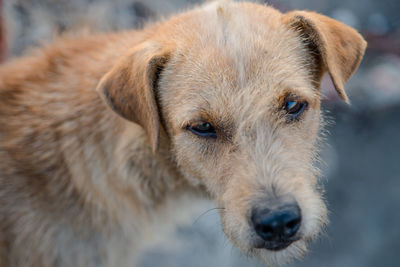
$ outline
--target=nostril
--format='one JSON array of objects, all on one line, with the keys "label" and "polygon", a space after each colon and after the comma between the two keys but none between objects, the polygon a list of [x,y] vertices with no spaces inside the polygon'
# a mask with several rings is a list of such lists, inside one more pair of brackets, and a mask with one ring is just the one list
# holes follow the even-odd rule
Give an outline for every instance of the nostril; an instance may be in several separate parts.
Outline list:
[{"label": "nostril", "polygon": [[301,219],[300,216],[297,216],[297,217],[293,219],[286,223],[284,233],[284,235],[288,237],[292,237],[298,230],[300,226]]},{"label": "nostril", "polygon": [[300,220],[299,219],[299,218],[292,220],[287,223],[286,226],[288,228],[295,228],[298,224]]}]

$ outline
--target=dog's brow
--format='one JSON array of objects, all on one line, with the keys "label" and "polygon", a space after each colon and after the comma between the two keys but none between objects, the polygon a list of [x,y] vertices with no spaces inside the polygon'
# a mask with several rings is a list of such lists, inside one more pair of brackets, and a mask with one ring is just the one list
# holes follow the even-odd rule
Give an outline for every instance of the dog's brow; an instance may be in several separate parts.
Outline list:
[{"label": "dog's brow", "polygon": [[294,88],[286,89],[282,92],[278,98],[278,102],[281,103],[288,99],[305,101],[309,103],[314,103],[316,98],[319,98],[319,95],[311,91],[311,89],[306,88],[302,87],[304,88]]}]

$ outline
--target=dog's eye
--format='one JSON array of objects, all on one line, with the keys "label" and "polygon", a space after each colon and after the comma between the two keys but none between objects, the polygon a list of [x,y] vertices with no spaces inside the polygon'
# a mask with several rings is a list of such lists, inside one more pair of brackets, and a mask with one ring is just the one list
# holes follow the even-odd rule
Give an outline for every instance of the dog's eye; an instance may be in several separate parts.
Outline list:
[{"label": "dog's eye", "polygon": [[296,119],[301,115],[306,108],[308,104],[307,102],[303,102],[292,100],[290,101],[286,101],[284,107],[285,110],[289,119],[291,120]]},{"label": "dog's eye", "polygon": [[210,138],[216,138],[217,136],[216,132],[214,128],[210,123],[206,122],[200,122],[194,125],[188,125],[187,128],[189,130],[193,133],[199,136]]}]

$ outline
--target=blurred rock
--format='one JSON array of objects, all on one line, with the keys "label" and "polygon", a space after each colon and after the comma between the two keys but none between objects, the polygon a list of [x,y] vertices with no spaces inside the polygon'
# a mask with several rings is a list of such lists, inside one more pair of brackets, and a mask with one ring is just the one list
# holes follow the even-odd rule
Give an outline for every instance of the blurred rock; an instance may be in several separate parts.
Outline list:
[{"label": "blurred rock", "polygon": [[386,34],[389,30],[389,23],[387,18],[381,13],[374,13],[368,17],[368,31],[378,35],[382,35]]},{"label": "blurred rock", "polygon": [[392,55],[387,55],[383,57],[382,62],[378,65],[371,68],[367,73],[368,80],[368,84],[372,86],[375,90],[375,97],[384,98],[390,98],[392,102],[394,97],[399,98],[400,96],[400,58],[396,56]]}]

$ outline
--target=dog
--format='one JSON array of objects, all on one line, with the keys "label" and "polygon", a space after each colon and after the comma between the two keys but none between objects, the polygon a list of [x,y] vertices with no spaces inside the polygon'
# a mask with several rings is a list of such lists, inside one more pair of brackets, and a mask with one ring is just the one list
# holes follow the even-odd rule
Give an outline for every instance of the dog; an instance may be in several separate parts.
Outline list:
[{"label": "dog", "polygon": [[157,228],[167,223],[170,211],[178,208],[183,195],[206,196],[216,201],[224,233],[244,254],[258,257],[267,265],[280,265],[303,255],[309,242],[322,231],[327,221],[327,211],[318,181],[319,174],[315,165],[323,120],[320,110],[321,99],[320,84],[323,73],[329,73],[338,94],[345,101],[349,101],[343,86],[358,68],[366,47],[366,42],[354,29],[325,16],[310,11],[293,11],[284,14],[268,6],[243,2],[220,1],[209,3],[165,20],[148,25],[143,30],[60,38],[53,43],[22,57],[3,64],[0,71],[0,266],[132,266],[136,256],[150,235],[157,235]]}]

